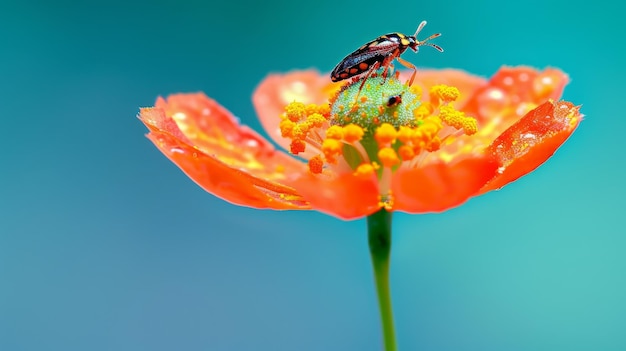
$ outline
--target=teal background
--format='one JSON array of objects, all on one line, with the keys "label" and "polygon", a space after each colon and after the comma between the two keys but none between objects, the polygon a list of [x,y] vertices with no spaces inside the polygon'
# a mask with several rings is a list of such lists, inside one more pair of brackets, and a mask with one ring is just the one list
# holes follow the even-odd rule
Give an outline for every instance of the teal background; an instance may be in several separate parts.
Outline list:
[{"label": "teal background", "polygon": [[158,94],[203,91],[226,106],[246,124],[260,130],[250,99],[253,89],[267,73],[313,67],[329,72],[342,57],[363,43],[391,30],[412,33],[423,18],[429,21],[424,34],[444,32],[437,42],[446,49],[444,55],[427,48],[404,58],[425,67],[455,67],[488,77],[502,65],[558,66],[572,77],[563,98],[581,105],[586,118],[571,139],[540,169],[505,189],[482,196],[441,215],[395,215],[391,278],[400,350],[626,350],[626,245],[624,219],[624,68],[623,11],[606,1],[455,2],[443,1],[222,1],[154,1],[46,2],[9,0],[0,3],[0,350],[380,350],[381,336],[363,220],[345,222],[314,212],[272,212],[236,207],[205,193],[168,161],[144,136],[146,129],[135,117],[139,107],[152,105]]}]

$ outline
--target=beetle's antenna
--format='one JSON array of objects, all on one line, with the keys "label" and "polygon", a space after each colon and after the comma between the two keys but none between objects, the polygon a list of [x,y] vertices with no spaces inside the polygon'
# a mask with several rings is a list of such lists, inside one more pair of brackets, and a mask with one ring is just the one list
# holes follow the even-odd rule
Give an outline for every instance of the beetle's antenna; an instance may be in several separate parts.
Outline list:
[{"label": "beetle's antenna", "polygon": [[425,20],[420,23],[414,35],[415,39],[417,43],[417,46],[430,46],[441,52],[445,51],[438,45],[429,42],[429,40],[436,38],[442,35],[440,34],[442,33],[436,33],[421,41],[417,39],[417,36],[427,23]]},{"label": "beetle's antenna", "polygon": [[427,21],[423,20],[418,27],[414,35],[414,37],[418,37],[417,36],[420,32],[425,26],[427,23]]}]

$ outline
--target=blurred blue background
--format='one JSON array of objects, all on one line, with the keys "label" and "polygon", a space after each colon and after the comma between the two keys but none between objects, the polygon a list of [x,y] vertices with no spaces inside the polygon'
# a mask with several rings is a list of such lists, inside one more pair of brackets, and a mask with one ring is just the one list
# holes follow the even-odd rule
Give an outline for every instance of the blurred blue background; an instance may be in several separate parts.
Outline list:
[{"label": "blurred blue background", "polygon": [[501,191],[488,194],[444,214],[415,216],[396,214],[391,278],[400,350],[626,350],[626,232],[624,224],[626,167],[623,148],[625,55],[623,14],[607,2],[539,1],[512,2],[374,1],[222,1],[94,1],[7,1],[0,3],[0,350],[381,350],[379,323],[363,220],[345,222],[314,212],[259,211],[233,206],[205,193],[168,161],[144,136],[146,129],[135,117],[140,106],[151,106],[158,94],[203,91],[233,111],[245,123],[260,130],[250,99],[253,89],[267,73],[314,67],[328,72],[343,56],[368,40],[393,30],[412,34],[422,18],[430,21],[424,33],[444,32],[438,43],[446,49],[444,55],[428,48],[404,58],[423,67],[457,67],[487,77],[503,65],[559,66],[572,77],[563,98],[581,105],[586,118],[571,139],[542,168]]}]

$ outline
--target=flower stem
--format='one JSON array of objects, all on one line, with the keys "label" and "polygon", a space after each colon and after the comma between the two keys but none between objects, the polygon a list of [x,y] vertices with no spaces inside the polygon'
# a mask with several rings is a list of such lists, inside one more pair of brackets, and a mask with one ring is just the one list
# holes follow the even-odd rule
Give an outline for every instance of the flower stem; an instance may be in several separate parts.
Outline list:
[{"label": "flower stem", "polygon": [[383,208],[377,212],[367,217],[368,237],[370,252],[373,266],[382,326],[383,331],[384,351],[397,351],[394,325],[389,282],[389,264],[391,244],[391,231],[392,213],[387,211]]}]

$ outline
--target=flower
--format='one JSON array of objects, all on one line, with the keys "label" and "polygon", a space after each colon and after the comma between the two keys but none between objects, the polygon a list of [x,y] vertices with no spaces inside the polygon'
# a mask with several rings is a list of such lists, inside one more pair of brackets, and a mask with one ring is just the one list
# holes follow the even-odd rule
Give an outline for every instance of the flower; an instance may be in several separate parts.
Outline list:
[{"label": "flower", "polygon": [[157,99],[154,107],[141,109],[139,118],[150,130],[148,137],[165,155],[205,190],[231,203],[254,208],[316,210],[345,219],[354,219],[369,215],[381,209],[413,213],[440,212],[462,204],[470,198],[501,187],[532,171],[549,158],[577,127],[582,118],[577,106],[558,100],[568,80],[566,75],[557,69],[536,70],[528,67],[503,67],[489,81],[458,70],[420,70],[413,85],[408,88],[400,74],[390,77],[374,76],[345,84],[331,83],[329,78],[311,70],[269,75],[254,92],[253,101],[265,131],[287,152],[276,149],[270,142],[237,120],[229,111],[203,94],[179,94]]}]

